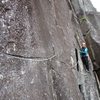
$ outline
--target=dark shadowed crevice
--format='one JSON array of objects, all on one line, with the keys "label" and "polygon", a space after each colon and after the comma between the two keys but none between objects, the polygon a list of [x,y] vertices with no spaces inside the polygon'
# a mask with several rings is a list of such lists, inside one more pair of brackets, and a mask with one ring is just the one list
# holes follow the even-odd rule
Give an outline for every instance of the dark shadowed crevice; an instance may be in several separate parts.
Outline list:
[{"label": "dark shadowed crevice", "polygon": [[75,52],[76,58],[77,70],[78,72],[79,70],[79,62],[78,64],[79,60],[78,55],[78,51],[75,47]]}]

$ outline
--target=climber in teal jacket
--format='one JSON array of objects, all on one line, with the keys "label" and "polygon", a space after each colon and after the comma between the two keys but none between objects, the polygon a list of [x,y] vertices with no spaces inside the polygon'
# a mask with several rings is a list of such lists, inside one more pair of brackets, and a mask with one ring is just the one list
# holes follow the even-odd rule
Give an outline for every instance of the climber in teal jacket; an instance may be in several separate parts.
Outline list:
[{"label": "climber in teal jacket", "polygon": [[80,50],[80,53],[82,61],[85,66],[87,71],[89,71],[89,61],[88,57],[89,59],[88,54],[88,48],[87,48],[85,43],[83,41],[82,46]]}]

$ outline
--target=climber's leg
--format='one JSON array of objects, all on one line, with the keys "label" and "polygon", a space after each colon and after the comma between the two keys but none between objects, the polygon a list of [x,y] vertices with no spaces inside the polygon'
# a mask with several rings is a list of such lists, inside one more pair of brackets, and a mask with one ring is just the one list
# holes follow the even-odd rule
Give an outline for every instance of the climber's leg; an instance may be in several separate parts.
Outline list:
[{"label": "climber's leg", "polygon": [[[85,58],[83,57],[82,58],[81,57],[84,67],[86,63]],[[85,67],[83,68],[87,69]]]},{"label": "climber's leg", "polygon": [[88,57],[85,57],[85,65],[87,70],[89,71],[89,64]]},{"label": "climber's leg", "polygon": [[82,61],[84,66],[85,66],[85,70],[88,70],[89,72],[89,66],[88,57],[82,57]]},{"label": "climber's leg", "polygon": [[89,71],[89,63],[87,55],[85,58],[84,56],[84,62],[83,63],[85,66],[86,71]]}]

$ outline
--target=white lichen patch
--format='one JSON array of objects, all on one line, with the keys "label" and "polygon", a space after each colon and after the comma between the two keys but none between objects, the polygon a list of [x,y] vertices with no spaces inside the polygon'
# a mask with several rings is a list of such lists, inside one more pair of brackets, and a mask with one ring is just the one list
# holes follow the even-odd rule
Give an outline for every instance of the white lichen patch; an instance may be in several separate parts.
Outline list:
[{"label": "white lichen patch", "polygon": [[72,56],[71,57],[71,65],[74,66],[74,60]]},{"label": "white lichen patch", "polygon": [[10,0],[2,0],[2,2],[3,4],[9,1]]},{"label": "white lichen patch", "polygon": [[0,74],[0,80],[4,80],[2,79],[4,78],[2,74]]},{"label": "white lichen patch", "polygon": [[34,78],[33,78],[30,83],[33,84],[34,82]]},{"label": "white lichen patch", "polygon": [[57,65],[60,66],[61,66],[61,63],[58,61],[56,61]]},{"label": "white lichen patch", "polygon": [[24,75],[25,73],[24,69],[23,71],[22,69],[21,74]]}]

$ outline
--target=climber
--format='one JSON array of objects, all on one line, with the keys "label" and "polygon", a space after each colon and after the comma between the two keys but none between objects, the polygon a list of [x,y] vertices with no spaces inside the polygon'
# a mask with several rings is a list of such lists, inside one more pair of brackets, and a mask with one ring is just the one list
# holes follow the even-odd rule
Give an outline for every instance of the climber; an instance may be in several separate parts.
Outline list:
[{"label": "climber", "polygon": [[80,50],[80,53],[83,64],[84,65],[85,65],[86,72],[87,70],[89,73],[89,62],[88,49],[86,46],[86,43],[84,42],[83,41],[82,46]]}]

